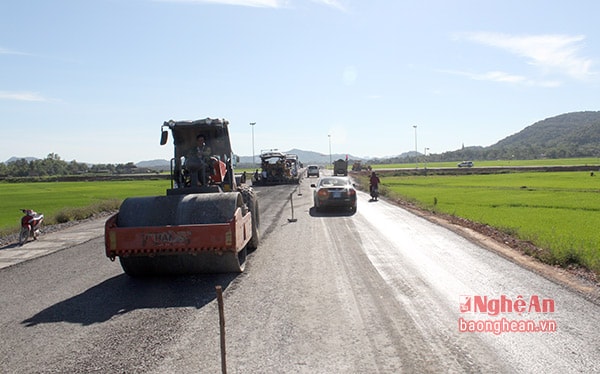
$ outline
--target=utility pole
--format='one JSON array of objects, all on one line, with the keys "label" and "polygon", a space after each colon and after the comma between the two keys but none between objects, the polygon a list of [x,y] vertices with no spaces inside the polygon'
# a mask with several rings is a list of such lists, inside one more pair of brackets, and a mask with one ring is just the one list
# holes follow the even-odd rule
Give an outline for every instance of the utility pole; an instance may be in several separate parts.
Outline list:
[{"label": "utility pole", "polygon": [[415,153],[416,167],[418,170],[418,157],[417,140],[417,125],[413,125],[413,126],[415,133]]},{"label": "utility pole", "polygon": [[252,160],[253,168],[255,165],[255,159],[254,142],[254,127],[256,124],[256,122],[251,122],[250,125],[252,128]]},{"label": "utility pole", "polygon": [[328,134],[329,142],[329,165],[333,164],[332,163],[332,159],[331,146],[331,136],[332,135]]}]

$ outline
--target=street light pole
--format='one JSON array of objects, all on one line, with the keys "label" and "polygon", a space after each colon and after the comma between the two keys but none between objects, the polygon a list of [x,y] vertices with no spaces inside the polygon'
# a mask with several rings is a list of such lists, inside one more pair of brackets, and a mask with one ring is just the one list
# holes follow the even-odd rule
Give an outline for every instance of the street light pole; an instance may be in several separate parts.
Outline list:
[{"label": "street light pole", "polygon": [[417,140],[417,125],[413,125],[413,127],[415,131],[415,153],[416,167],[418,170],[418,157]]},{"label": "street light pole", "polygon": [[331,145],[331,136],[332,135],[328,134],[329,142],[329,162],[330,166],[332,162]]},{"label": "street light pole", "polygon": [[430,149],[427,147],[425,147],[424,152],[424,168],[427,169],[427,151]]},{"label": "street light pole", "polygon": [[253,168],[255,165],[255,159],[254,142],[254,127],[256,123],[257,122],[251,122],[250,125],[252,128],[252,160]]}]

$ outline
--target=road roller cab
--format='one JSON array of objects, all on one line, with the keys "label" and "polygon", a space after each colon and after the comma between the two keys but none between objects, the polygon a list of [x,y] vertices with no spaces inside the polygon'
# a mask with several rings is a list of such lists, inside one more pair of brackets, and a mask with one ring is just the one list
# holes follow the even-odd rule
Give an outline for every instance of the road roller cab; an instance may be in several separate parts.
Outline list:
[{"label": "road roller cab", "polygon": [[234,159],[229,136],[227,119],[207,119],[192,121],[166,121],[161,128],[161,145],[167,144],[170,130],[173,136],[174,156],[171,162],[171,185],[165,196],[131,197],[124,200],[118,213],[109,218],[105,226],[105,244],[106,254],[112,261],[118,257],[125,273],[134,276],[237,272],[243,272],[247,251],[257,249],[259,238],[259,212],[256,194],[252,188],[236,180],[234,172]]},{"label": "road roller cab", "polygon": [[165,145],[168,140],[169,131],[173,134],[174,156],[171,162],[171,188],[166,194],[181,194],[226,191],[236,191],[236,182],[233,171],[234,157],[231,147],[228,129],[228,121],[223,119],[207,119],[192,121],[168,121],[163,123],[161,137],[161,145]]}]

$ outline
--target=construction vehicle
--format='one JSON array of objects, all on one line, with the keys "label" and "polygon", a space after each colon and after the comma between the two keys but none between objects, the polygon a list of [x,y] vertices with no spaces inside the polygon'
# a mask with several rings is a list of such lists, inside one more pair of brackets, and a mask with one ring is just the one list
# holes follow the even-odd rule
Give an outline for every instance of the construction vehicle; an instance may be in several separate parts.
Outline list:
[{"label": "construction vehicle", "polygon": [[[105,225],[105,255],[114,261],[118,257],[124,272],[131,276],[174,275],[205,273],[219,273],[240,272],[244,270],[247,253],[257,248],[259,241],[259,212],[258,201],[254,190],[236,178],[233,167],[237,159],[232,152],[227,119],[206,119],[192,121],[165,121],[161,128],[161,146],[167,143],[169,129],[173,136],[174,156],[171,162],[171,185],[165,196],[131,197],[124,200],[120,207],[119,212],[109,218]],[[200,153],[198,141],[204,138],[203,151],[210,151]]]},{"label": "construction vehicle", "polygon": [[334,162],[333,169],[333,175],[342,175],[347,176],[348,174],[348,160],[339,159]]},{"label": "construction vehicle", "polygon": [[362,164],[363,163],[359,160],[354,162],[352,167],[352,171],[361,171],[363,167]]},{"label": "construction vehicle", "polygon": [[285,162],[290,171],[290,175],[295,178],[299,177],[298,176],[300,165],[301,164],[299,161],[298,155],[289,153],[286,153],[286,157]]},{"label": "construction vehicle", "polygon": [[368,170],[366,171],[371,171],[372,169],[371,165],[367,164],[363,164],[361,160],[358,160],[354,162],[352,166],[352,171],[360,172],[361,171]]},{"label": "construction vehicle", "polygon": [[299,177],[297,169],[297,159],[288,159],[286,153],[275,150],[267,150],[261,152],[260,158],[261,160],[261,171],[258,180],[253,183],[260,185],[294,184],[299,184]]}]

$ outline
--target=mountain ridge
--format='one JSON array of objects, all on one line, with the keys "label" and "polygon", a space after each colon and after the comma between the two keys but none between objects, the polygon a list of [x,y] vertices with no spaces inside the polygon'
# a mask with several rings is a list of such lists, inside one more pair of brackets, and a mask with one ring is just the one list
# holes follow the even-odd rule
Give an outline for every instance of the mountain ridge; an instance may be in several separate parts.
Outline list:
[{"label": "mountain ridge", "polygon": [[[489,159],[516,158],[527,159],[544,157],[551,158],[586,157],[597,157],[600,153],[600,111],[581,111],[561,114],[538,121],[488,147],[473,146],[437,154],[429,154],[428,159],[433,160]],[[416,157],[422,157],[422,153],[411,151],[395,156],[377,158],[373,157],[361,157],[344,153],[326,154],[294,148],[284,152],[298,155],[299,160],[305,165],[310,164],[327,165],[339,159],[359,160],[366,161],[370,160],[384,163],[397,162]],[[170,161],[162,159],[140,161],[134,164],[138,167],[165,170],[170,169]],[[254,162],[252,156],[240,156],[240,166],[251,167],[260,165],[260,155],[254,155]],[[29,161],[34,161],[39,159],[34,157],[12,157],[3,163],[7,164],[22,159]]]}]

